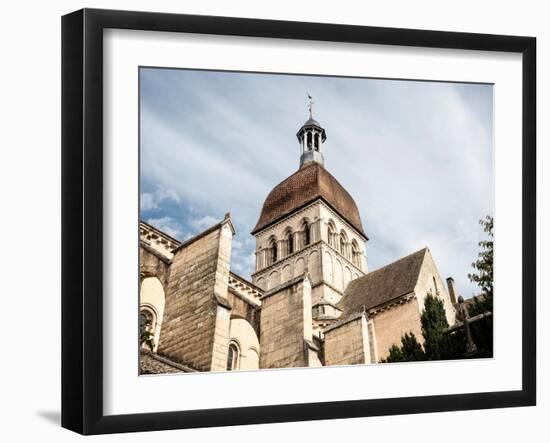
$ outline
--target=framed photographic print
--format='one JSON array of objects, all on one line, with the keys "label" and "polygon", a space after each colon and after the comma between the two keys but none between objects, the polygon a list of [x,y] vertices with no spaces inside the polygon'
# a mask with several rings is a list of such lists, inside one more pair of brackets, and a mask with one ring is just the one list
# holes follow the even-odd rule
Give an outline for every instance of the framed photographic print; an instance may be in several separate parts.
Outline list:
[{"label": "framed photographic print", "polygon": [[535,405],[536,400],[535,283],[536,236],[535,81],[536,42],[534,38],[250,19],[84,9],[62,17],[62,164],[63,175],[62,426],[84,434],[92,434]]}]

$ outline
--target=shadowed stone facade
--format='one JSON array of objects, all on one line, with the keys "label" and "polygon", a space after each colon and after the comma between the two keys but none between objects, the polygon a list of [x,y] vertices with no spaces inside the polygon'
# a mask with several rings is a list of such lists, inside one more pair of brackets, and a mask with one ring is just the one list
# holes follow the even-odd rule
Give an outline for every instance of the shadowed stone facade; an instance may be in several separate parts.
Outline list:
[{"label": "shadowed stone facade", "polygon": [[371,350],[367,319],[366,314],[362,313],[350,317],[331,326],[325,329],[324,334],[324,356],[326,365],[346,365],[375,363],[371,357]]},{"label": "shadowed stone facade", "polygon": [[321,366],[318,354],[318,348],[313,342],[313,329],[311,295],[311,283],[308,275],[303,275],[267,292],[262,298],[262,312],[260,328],[260,344],[261,348],[260,359],[260,368],[273,368]]},{"label": "shadowed stone facade", "polygon": [[300,169],[270,191],[252,233],[256,240],[256,263],[250,281],[230,271],[231,244],[235,232],[229,213],[217,224],[183,243],[144,222],[140,222],[140,308],[141,370],[143,374],[167,372],[245,370],[264,368],[308,367],[377,363],[388,355],[389,347],[400,342],[401,336],[410,331],[422,342],[420,319],[426,295],[430,292],[442,298],[450,326],[455,323],[454,300],[458,292],[451,277],[447,279],[448,290],[427,247],[373,271],[368,270],[366,252],[366,236],[357,206],[349,193],[324,167],[323,144],[327,137],[325,130],[311,117],[296,134],[301,148]]}]

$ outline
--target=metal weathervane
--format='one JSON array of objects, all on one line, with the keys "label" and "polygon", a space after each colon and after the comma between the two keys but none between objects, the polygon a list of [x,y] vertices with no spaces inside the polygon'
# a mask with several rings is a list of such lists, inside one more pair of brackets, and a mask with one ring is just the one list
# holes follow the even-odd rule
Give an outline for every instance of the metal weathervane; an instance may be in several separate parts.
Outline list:
[{"label": "metal weathervane", "polygon": [[308,93],[307,95],[309,100],[308,105],[309,115],[311,119],[312,117],[312,109],[314,102],[312,96]]}]

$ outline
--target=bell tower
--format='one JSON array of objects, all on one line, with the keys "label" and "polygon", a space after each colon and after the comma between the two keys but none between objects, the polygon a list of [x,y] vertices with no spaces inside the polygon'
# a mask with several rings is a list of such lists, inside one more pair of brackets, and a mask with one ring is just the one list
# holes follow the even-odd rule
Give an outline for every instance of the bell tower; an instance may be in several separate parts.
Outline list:
[{"label": "bell tower", "polygon": [[308,94],[309,104],[308,102],[309,118],[302,126],[299,130],[296,135],[300,144],[301,151],[300,160],[300,168],[312,162],[316,162],[323,166],[324,166],[323,144],[327,139],[325,129],[321,127],[319,123],[312,116],[313,101],[312,96]]},{"label": "bell tower", "polygon": [[301,149],[299,169],[274,187],[265,199],[258,221],[251,233],[256,237],[256,262],[255,271],[252,275],[252,282],[265,291],[270,291],[306,274],[311,284],[311,296],[315,310],[320,317],[337,316],[334,305],[339,302],[349,282],[367,273],[365,246],[368,239],[363,229],[358,208],[350,194],[327,170],[324,165],[323,143],[327,140],[325,130],[312,116],[313,98],[308,94],[309,118],[296,133]]}]

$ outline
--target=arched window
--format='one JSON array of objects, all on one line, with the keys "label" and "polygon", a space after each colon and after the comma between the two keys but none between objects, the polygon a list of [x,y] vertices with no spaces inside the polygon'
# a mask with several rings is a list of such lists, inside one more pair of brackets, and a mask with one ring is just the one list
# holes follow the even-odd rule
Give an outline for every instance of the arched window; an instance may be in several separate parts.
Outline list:
[{"label": "arched window", "polygon": [[334,229],[332,225],[330,224],[329,223],[327,232],[328,242],[330,246],[334,247]]},{"label": "arched window", "polygon": [[304,246],[306,246],[310,244],[310,226],[308,222],[306,220],[303,225],[304,244]]},{"label": "arched window", "polygon": [[227,360],[227,365],[226,369],[229,371],[233,370],[237,370],[239,366],[239,362],[240,354],[239,349],[236,343],[232,342],[229,346]]},{"label": "arched window", "polygon": [[319,133],[315,133],[314,138],[314,148],[317,152],[319,149]]},{"label": "arched window", "polygon": [[271,248],[271,262],[274,263],[277,261],[277,243],[278,242],[274,241]]},{"label": "arched window", "polygon": [[312,134],[309,130],[306,134],[307,139],[306,137],[307,143],[306,141],[307,148],[311,149],[312,147]]},{"label": "arched window", "polygon": [[269,239],[268,243],[267,256],[266,258],[268,266],[276,262],[277,260],[278,249],[277,244],[277,239],[273,236]]},{"label": "arched window", "polygon": [[140,311],[139,323],[140,333],[140,346],[149,348],[152,352],[154,348],[154,332],[156,324],[156,319],[155,314],[150,310],[143,307]]},{"label": "arched window", "polygon": [[340,237],[340,251],[342,255],[345,255],[345,238],[342,234]]},{"label": "arched window", "polygon": [[287,249],[288,255],[292,254],[294,251],[293,237],[292,232],[289,231],[287,234]]},{"label": "arched window", "polygon": [[341,254],[345,257],[349,259],[348,240],[347,233],[343,230],[341,230],[339,238],[339,249]]}]

